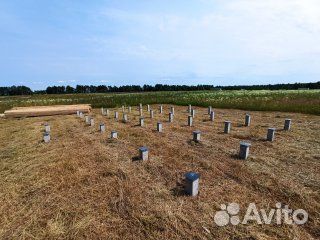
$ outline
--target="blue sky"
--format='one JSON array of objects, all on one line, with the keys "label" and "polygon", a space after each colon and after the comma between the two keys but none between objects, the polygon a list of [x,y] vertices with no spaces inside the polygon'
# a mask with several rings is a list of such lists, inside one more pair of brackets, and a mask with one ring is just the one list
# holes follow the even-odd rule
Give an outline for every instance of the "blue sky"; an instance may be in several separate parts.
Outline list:
[{"label": "blue sky", "polygon": [[151,0],[132,1],[126,0],[111,1],[104,0],[80,1],[72,0],[1,0],[0,5],[0,86],[26,85],[34,89],[42,89],[49,85],[103,84],[107,85],[144,84],[207,84],[220,85],[259,84],[320,81],[320,1],[315,0]]}]

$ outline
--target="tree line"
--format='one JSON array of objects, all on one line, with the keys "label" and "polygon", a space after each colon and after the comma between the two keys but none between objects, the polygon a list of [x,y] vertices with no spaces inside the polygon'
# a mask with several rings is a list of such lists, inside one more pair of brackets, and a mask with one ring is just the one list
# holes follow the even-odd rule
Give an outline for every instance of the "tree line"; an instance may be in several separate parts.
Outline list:
[{"label": "tree line", "polygon": [[64,94],[87,93],[99,93],[132,92],[141,92],[164,91],[187,91],[210,90],[286,90],[309,89],[320,89],[320,81],[313,83],[303,83],[263,85],[249,85],[227,86],[199,85],[168,85],[164,84],[148,85],[142,85],[144,86],[136,85],[112,86],[101,85],[97,86],[89,85],[78,85],[75,87],[69,86],[50,86],[45,89],[47,90],[33,91],[28,87],[22,86],[0,87],[0,95],[4,96],[15,95],[47,94]]},{"label": "tree line", "polygon": [[96,86],[90,85],[78,85],[74,88],[70,86],[55,86],[49,87],[44,91],[48,94],[52,94],[75,93],[97,93],[120,92],[139,92],[162,91],[185,91],[208,90],[213,90],[215,86],[209,85],[198,85],[194,86],[180,85],[167,85],[157,84],[153,86],[151,85],[145,85],[141,86],[137,85],[127,85],[116,87],[118,86],[110,86],[102,85]]},{"label": "tree line", "polygon": [[13,86],[9,87],[0,87],[0,94],[1,96],[18,95],[29,95],[33,94],[33,92],[29,87],[23,86]]}]

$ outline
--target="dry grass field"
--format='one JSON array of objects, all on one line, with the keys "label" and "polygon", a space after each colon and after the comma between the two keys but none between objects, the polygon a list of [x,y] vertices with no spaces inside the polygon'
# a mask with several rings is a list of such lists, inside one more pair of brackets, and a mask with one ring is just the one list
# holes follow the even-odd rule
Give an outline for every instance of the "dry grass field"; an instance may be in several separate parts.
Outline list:
[{"label": "dry grass field", "polygon": [[[175,106],[174,123],[168,123],[169,105],[164,105],[164,114],[158,114],[158,105],[152,105],[156,116],[151,120],[145,109],[145,127],[136,126],[140,120],[135,106],[129,117],[129,123],[121,123],[122,114],[118,108],[120,121],[115,121],[112,108],[110,117],[102,116],[98,108],[91,113],[95,120],[95,127],[87,126],[84,121],[75,115],[14,119],[0,119],[0,239],[271,239],[320,239],[320,116],[293,113],[271,112],[251,112],[252,123],[250,127],[243,126],[245,111],[229,109],[215,109],[215,121],[210,123],[206,108],[196,107],[196,115],[193,128],[187,126],[187,107]],[[235,202],[240,204],[242,217],[249,203],[254,202],[259,208],[274,209],[277,202],[287,204],[293,209],[305,209],[309,214],[309,221],[304,225],[263,225],[253,224],[220,227],[215,224],[213,219],[221,204]],[[184,195],[182,186],[184,175],[186,171],[195,171],[200,173],[200,192],[196,198]],[[248,160],[244,161],[237,158],[239,143],[244,140],[252,143]],[[144,162],[134,160],[140,146],[148,146],[150,159]],[[46,144],[42,140],[45,121],[51,125],[51,142]],[[267,127],[277,127],[275,142],[265,142]],[[202,130],[202,140],[199,144],[192,141],[192,130]],[[232,121],[231,134],[223,134],[223,123],[226,119]],[[283,131],[284,118],[292,118],[292,131]],[[163,122],[163,133],[155,132],[157,120]],[[101,134],[98,130],[100,121],[106,123],[106,132]],[[111,130],[117,130],[119,138],[115,140],[109,139]]]}]

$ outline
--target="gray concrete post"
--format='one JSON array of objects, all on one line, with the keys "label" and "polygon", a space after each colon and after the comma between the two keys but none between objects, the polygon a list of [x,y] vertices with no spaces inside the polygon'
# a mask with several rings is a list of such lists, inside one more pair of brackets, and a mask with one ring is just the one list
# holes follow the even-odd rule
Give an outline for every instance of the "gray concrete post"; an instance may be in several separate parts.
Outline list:
[{"label": "gray concrete post", "polygon": [[250,126],[251,122],[251,118],[250,114],[246,114],[245,117],[245,126],[248,126],[246,127]]},{"label": "gray concrete post", "polygon": [[92,118],[90,118],[90,126],[94,126],[94,119]]},{"label": "gray concrete post", "polygon": [[173,122],[173,115],[170,111],[169,116],[169,121],[170,123]]},{"label": "gray concrete post", "polygon": [[191,109],[191,115],[194,119],[195,115],[195,109]]},{"label": "gray concrete post", "polygon": [[126,123],[127,123],[128,119],[127,113],[126,115],[124,112],[123,117],[123,122]]},{"label": "gray concrete post", "polygon": [[284,128],[285,131],[289,131],[291,127],[291,119],[285,119]]},{"label": "gray concrete post", "polygon": [[50,125],[47,123],[44,124],[45,128],[45,132],[50,132],[51,130]]},{"label": "gray concrete post", "polygon": [[199,181],[200,175],[197,173],[193,172],[189,172],[185,174],[185,192],[189,195],[193,196],[197,196],[199,191]]},{"label": "gray concrete post", "polygon": [[112,132],[111,130],[111,139],[117,139],[118,138],[118,134],[117,131],[113,130]]},{"label": "gray concrete post", "polygon": [[200,142],[201,131],[197,130],[195,131],[193,131],[193,141],[198,142]]},{"label": "gray concrete post", "polygon": [[244,159],[244,160],[248,158],[249,152],[249,148],[251,145],[250,143],[244,142],[240,142],[240,150],[239,155],[240,159]]},{"label": "gray concrete post", "polygon": [[188,126],[192,126],[193,122],[193,117],[192,116],[188,116]]},{"label": "gray concrete post", "polygon": [[210,116],[210,121],[214,121],[214,115],[215,117],[214,111],[211,111]]},{"label": "gray concrete post", "polygon": [[224,129],[224,133],[226,133],[226,134],[230,133],[231,127],[231,121],[225,121],[224,124],[225,124]]},{"label": "gray concrete post", "polygon": [[139,120],[140,122],[140,126],[143,127],[144,125],[144,118],[142,116]]},{"label": "gray concrete post", "polygon": [[162,132],[162,123],[158,122],[157,125],[157,130],[158,132]]},{"label": "gray concrete post", "polygon": [[274,128],[268,128],[267,135],[267,140],[270,141],[274,141],[275,135],[275,133],[276,129]]},{"label": "gray concrete post", "polygon": [[140,160],[144,161],[147,160],[148,160],[148,148],[146,147],[140,147],[139,150]]},{"label": "gray concrete post", "polygon": [[174,111],[174,107],[173,106],[169,109],[171,109],[170,111],[174,116],[175,113]]},{"label": "gray concrete post", "polygon": [[49,132],[45,132],[43,136],[43,139],[45,143],[51,142],[50,141],[50,133]]},{"label": "gray concrete post", "polygon": [[102,122],[99,126],[100,132],[105,132],[105,124],[103,123]]}]

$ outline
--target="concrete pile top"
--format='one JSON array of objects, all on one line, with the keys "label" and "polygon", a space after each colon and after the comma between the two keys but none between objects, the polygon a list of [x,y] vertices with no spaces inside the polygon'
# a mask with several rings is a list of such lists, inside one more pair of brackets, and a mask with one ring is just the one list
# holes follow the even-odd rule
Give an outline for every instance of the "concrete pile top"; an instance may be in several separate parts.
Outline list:
[{"label": "concrete pile top", "polygon": [[187,172],[185,175],[186,179],[190,181],[194,181],[200,178],[200,174],[193,172]]}]

